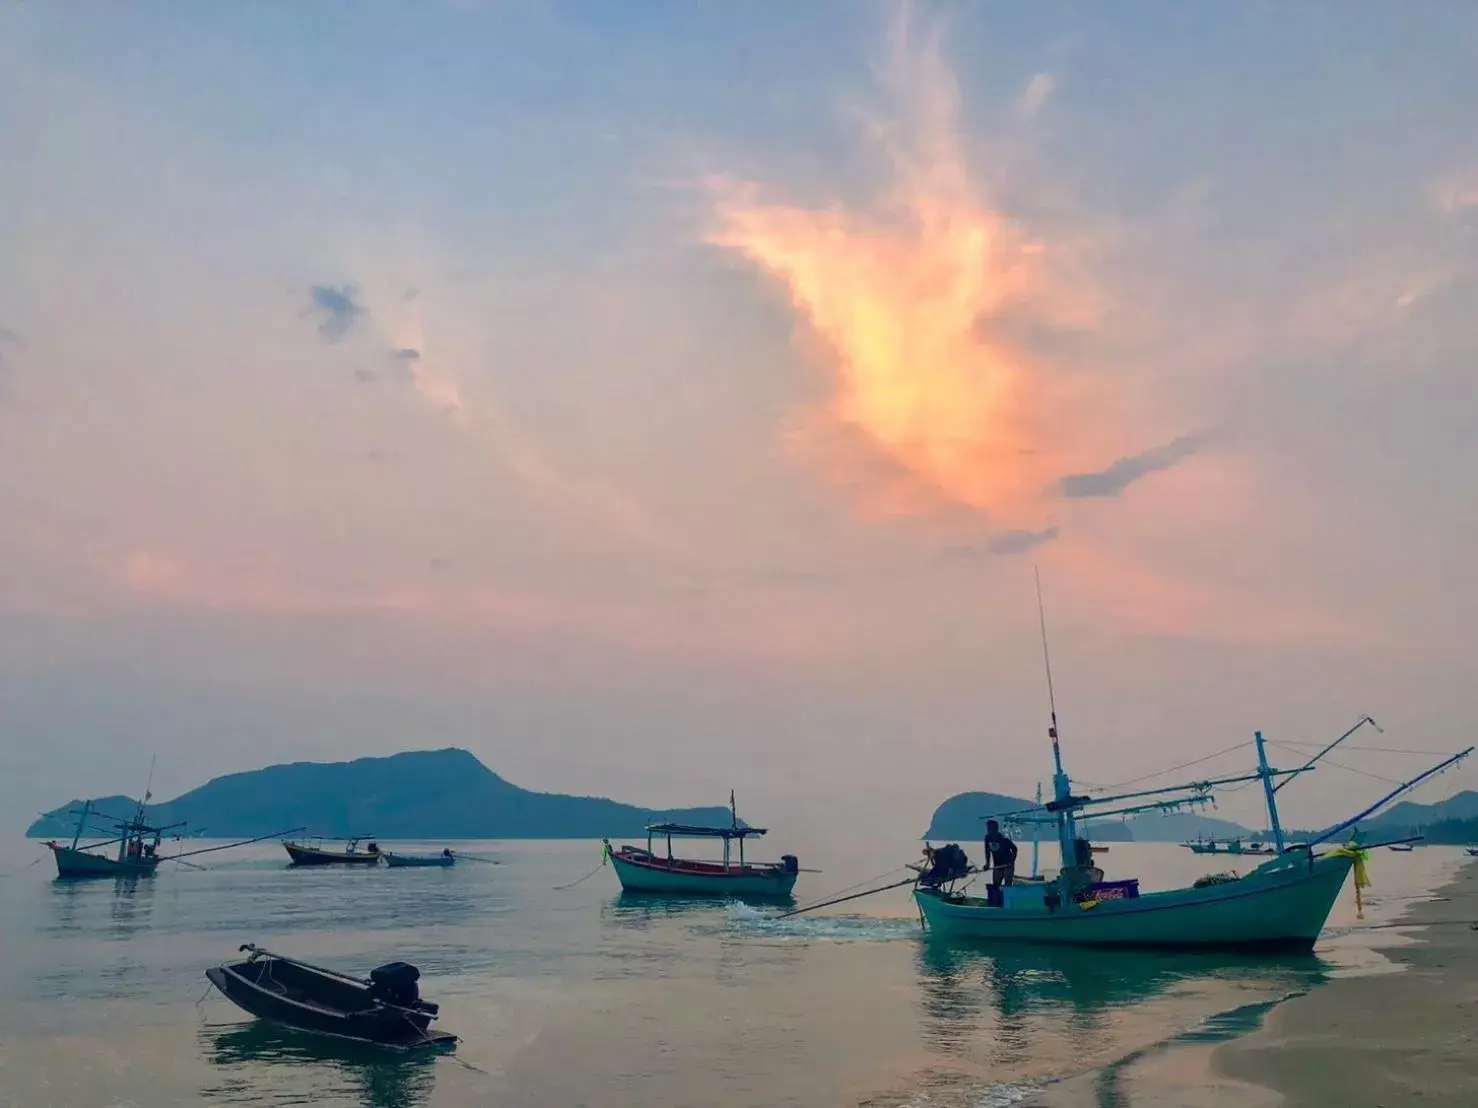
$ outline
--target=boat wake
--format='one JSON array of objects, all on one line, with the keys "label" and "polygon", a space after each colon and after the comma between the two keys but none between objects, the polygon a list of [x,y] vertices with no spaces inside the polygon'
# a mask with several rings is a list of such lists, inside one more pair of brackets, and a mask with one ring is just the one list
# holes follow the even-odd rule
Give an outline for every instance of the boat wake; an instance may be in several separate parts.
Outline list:
[{"label": "boat wake", "polygon": [[921,931],[916,920],[892,919],[851,915],[779,917],[774,911],[731,900],[725,907],[725,928],[728,932],[757,937],[786,940],[836,941],[890,941],[917,938]]}]

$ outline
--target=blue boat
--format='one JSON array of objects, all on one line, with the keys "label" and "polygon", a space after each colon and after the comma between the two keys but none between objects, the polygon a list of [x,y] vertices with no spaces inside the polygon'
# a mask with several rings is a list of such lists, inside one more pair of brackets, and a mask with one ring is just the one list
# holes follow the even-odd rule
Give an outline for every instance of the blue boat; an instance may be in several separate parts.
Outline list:
[{"label": "blue boat", "polygon": [[[786,855],[778,862],[747,862],[744,855],[745,840],[766,835],[766,829],[740,824],[731,791],[731,824],[724,828],[661,822],[648,826],[646,848],[625,845],[613,851],[609,839],[604,840],[605,856],[609,858],[625,891],[642,893],[744,899],[789,900],[800,871],[797,856]],[[723,841],[722,861],[686,859],[673,855],[672,838],[716,838]],[[666,851],[662,855],[653,850],[655,837],[665,838]],[[738,843],[738,861],[733,860],[733,843]]]}]

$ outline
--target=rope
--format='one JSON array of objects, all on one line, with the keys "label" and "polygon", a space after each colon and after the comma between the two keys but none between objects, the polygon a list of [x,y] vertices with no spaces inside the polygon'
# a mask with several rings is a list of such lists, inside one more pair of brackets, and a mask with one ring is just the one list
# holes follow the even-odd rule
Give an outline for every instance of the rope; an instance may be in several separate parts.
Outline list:
[{"label": "rope", "polygon": [[[1402,783],[1398,780],[1363,770],[1327,758],[1322,759],[1323,763],[1346,771],[1377,780],[1387,784],[1398,785]],[[1280,742],[1267,740],[1267,745],[1276,747],[1297,755],[1302,756],[1300,752]]]},{"label": "rope", "polygon": [[4,874],[0,874],[0,877],[10,877],[25,871],[31,868],[44,860],[44,857],[38,857],[28,864],[19,869]]},{"label": "rope", "polygon": [[577,880],[567,884],[554,886],[553,891],[563,891],[574,887],[594,876],[604,867],[611,853],[609,842],[603,844],[600,864],[594,869]]}]

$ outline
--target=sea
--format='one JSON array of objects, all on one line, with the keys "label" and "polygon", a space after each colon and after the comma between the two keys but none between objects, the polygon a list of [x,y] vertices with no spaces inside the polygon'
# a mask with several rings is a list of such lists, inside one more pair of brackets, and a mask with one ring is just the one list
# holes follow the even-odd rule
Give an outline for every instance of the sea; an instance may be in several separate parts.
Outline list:
[{"label": "sea", "polygon": [[[169,863],[152,879],[60,882],[41,843],[15,839],[0,846],[0,1106],[7,1108],[158,1108],[207,1105],[417,1108],[506,1105],[522,1108],[926,1108],[997,1108],[1028,1103],[1064,1080],[1102,1073],[1100,1103],[1127,1106],[1111,1075],[1146,1051],[1246,1032],[1272,1004],[1338,975],[1389,971],[1382,946],[1409,940],[1388,925],[1458,870],[1460,849],[1374,850],[1362,921],[1348,883],[1313,954],[1299,957],[1244,957],[958,947],[928,936],[904,887],[784,920],[773,907],[624,896],[596,841],[454,842],[464,859],[452,869],[291,869],[276,842],[196,856],[196,869]],[[261,1025],[208,987],[206,968],[235,959],[245,942],[359,975],[384,962],[407,960],[422,969],[422,994],[440,1004],[439,1027],[462,1037],[455,1054],[417,1058],[385,1057]],[[796,889],[799,904],[900,879],[918,844],[834,840],[784,844],[808,869]],[[1115,843],[1099,861],[1110,877],[1138,875],[1145,891],[1186,884],[1204,873],[1251,867],[1251,860],[1198,856],[1173,844]],[[392,849],[438,849],[447,843],[381,844]]]}]

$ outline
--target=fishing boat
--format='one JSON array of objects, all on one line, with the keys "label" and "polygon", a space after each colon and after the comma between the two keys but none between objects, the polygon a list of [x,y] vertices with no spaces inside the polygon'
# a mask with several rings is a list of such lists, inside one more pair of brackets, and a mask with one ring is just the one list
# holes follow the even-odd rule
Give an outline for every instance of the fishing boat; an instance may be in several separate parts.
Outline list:
[{"label": "fishing boat", "polygon": [[[624,890],[641,893],[783,900],[790,898],[800,870],[796,855],[785,855],[777,862],[746,862],[744,854],[746,840],[767,835],[766,829],[740,824],[731,791],[731,825],[716,827],[662,823],[648,825],[646,849],[625,844],[613,852],[609,839],[604,840],[605,856],[609,858]],[[684,859],[673,855],[672,838],[719,838],[723,845],[723,861]],[[665,855],[653,851],[655,837],[665,837]],[[738,843],[738,861],[732,860],[732,846]]]},{"label": "fishing boat", "polygon": [[[1357,905],[1364,879],[1365,847],[1355,841],[1318,854],[1315,848],[1370,816],[1398,796],[1469,755],[1471,746],[1395,789],[1371,807],[1298,845],[1285,843],[1275,795],[1371,719],[1367,716],[1295,770],[1271,769],[1262,732],[1254,733],[1258,769],[1251,773],[1094,798],[1075,793],[1063,764],[1040,590],[1037,583],[1050,714],[1048,733],[1054,760],[1053,798],[1039,807],[1005,815],[1054,823],[1061,857],[1060,871],[1052,882],[992,885],[983,896],[969,894],[967,867],[920,874],[914,894],[924,925],[940,937],[988,941],[1164,949],[1271,949],[1306,951],[1313,945],[1351,871],[1355,869]],[[1079,836],[1078,819],[1183,809],[1210,801],[1214,787],[1261,781],[1276,853],[1243,877],[1227,874],[1203,877],[1190,887],[1141,894],[1137,878],[1108,881],[1094,863],[1091,843]]]},{"label": "fishing boat", "polygon": [[439,853],[427,854],[406,853],[387,851],[381,853],[387,865],[392,868],[436,867],[446,868],[455,865],[457,855],[448,847]]},{"label": "fishing boat", "polygon": [[1478,857],[1478,847],[1471,846],[1466,848],[1466,855],[1471,856]]},{"label": "fishing boat", "polygon": [[249,943],[239,948],[248,958],[208,969],[205,974],[212,985],[241,1009],[261,1019],[309,1033],[402,1051],[452,1047],[458,1040],[454,1034],[429,1029],[440,1012],[437,1004],[420,998],[418,985],[419,969],[405,962],[396,962],[374,968],[365,980],[275,954]]},{"label": "fishing boat", "polygon": [[1254,841],[1244,844],[1240,838],[1221,840],[1203,838],[1179,844],[1197,854],[1219,854],[1269,856],[1278,853],[1273,846]]},{"label": "fishing boat", "polygon": [[[59,878],[126,877],[153,876],[163,858],[158,851],[164,832],[185,826],[181,823],[156,827],[143,821],[144,806],[141,802],[134,817],[128,820],[107,819],[114,832],[111,838],[87,845],[80,844],[93,812],[89,800],[80,812],[76,832],[70,846],[49,840],[45,844],[54,854]],[[104,848],[116,845],[116,853],[105,853]]]},{"label": "fishing boat", "polygon": [[1414,851],[1414,844],[1408,843],[1396,843],[1388,845],[1388,849],[1395,852],[1407,853]]},{"label": "fishing boat", "polygon": [[318,839],[307,843],[284,840],[283,845],[291,860],[290,864],[294,866],[314,866],[347,865],[372,866],[379,864],[382,854],[377,843],[371,838],[363,852],[357,848],[364,837],[348,838],[345,850],[330,850],[318,845]]}]

